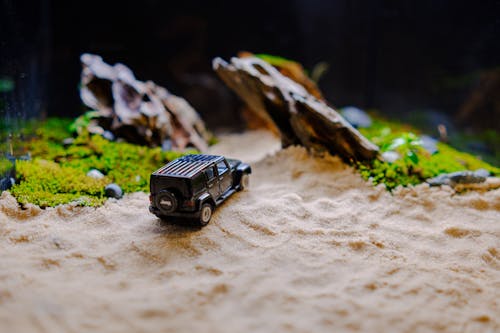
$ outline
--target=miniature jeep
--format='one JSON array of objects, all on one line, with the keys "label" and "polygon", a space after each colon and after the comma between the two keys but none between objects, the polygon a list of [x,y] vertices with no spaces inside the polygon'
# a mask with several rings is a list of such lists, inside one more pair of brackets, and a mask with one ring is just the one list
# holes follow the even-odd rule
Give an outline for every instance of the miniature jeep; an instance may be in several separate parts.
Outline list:
[{"label": "miniature jeep", "polygon": [[252,169],[249,165],[234,159],[227,159],[223,156],[197,154],[199,155],[187,155],[174,160],[151,174],[150,183],[150,212],[162,219],[170,217],[184,217],[192,219],[204,227],[210,221],[214,208],[219,205],[235,192],[242,190],[248,186],[248,179]]}]

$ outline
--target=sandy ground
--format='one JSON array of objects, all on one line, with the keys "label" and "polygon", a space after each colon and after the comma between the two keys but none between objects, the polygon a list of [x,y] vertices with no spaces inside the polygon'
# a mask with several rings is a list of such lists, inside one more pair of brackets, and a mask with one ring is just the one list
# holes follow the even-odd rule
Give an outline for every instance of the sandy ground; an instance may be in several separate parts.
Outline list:
[{"label": "sandy ground", "polygon": [[147,212],[148,198],[144,193],[130,194],[120,201],[110,200],[99,209],[66,206],[42,211],[34,207],[20,212],[7,192],[0,198],[0,332],[381,332],[500,332],[500,190],[456,195],[448,188],[437,189],[424,186],[396,191],[393,195],[380,188],[372,188],[349,167],[332,157],[310,157],[303,149],[294,147],[265,156],[278,150],[278,143],[268,133],[256,132],[240,136],[225,136],[214,151],[251,161],[254,170],[249,191],[237,194],[217,210],[211,224],[200,230],[162,223]]}]

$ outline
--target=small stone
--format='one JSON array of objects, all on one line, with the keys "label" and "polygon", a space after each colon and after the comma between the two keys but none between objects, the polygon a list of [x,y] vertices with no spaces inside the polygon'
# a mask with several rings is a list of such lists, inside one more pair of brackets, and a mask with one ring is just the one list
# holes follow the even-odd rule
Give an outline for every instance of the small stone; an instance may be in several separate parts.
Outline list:
[{"label": "small stone", "polygon": [[115,140],[115,136],[114,135],[111,131],[105,130],[102,134],[102,135],[105,139],[109,141],[113,141]]},{"label": "small stone", "polygon": [[172,149],[172,141],[168,139],[167,139],[162,142],[162,151],[171,151]]},{"label": "small stone", "polygon": [[66,147],[67,147],[73,144],[74,142],[74,138],[70,137],[66,138],[62,141],[63,146]]},{"label": "small stone", "polygon": [[15,182],[14,178],[10,177],[5,177],[1,179],[0,180],[0,192],[9,190],[15,183]]},{"label": "small stone", "polygon": [[426,180],[427,183],[432,186],[447,185],[454,187],[459,184],[476,184],[485,182],[487,178],[483,173],[488,170],[479,171],[478,173],[470,171],[463,171],[455,172],[447,174],[442,174],[436,177]]},{"label": "small stone", "polygon": [[26,153],[28,154],[21,155],[16,157],[15,159],[18,160],[27,161],[31,160],[31,156],[30,153]]},{"label": "small stone", "polygon": [[435,139],[427,135],[422,135],[420,138],[422,143],[422,147],[426,150],[431,154],[438,152],[438,150],[437,146],[438,140]]},{"label": "small stone", "polygon": [[370,116],[364,111],[356,107],[350,106],[341,109],[341,114],[350,124],[356,128],[364,128],[369,127],[372,125],[372,121]]},{"label": "small stone", "polygon": [[474,175],[478,177],[482,177],[486,178],[490,176],[490,172],[488,170],[484,169],[479,169],[474,171]]},{"label": "small stone", "polygon": [[381,155],[384,160],[385,161],[389,163],[393,163],[397,160],[401,158],[399,154],[397,152],[393,151],[385,151],[387,152],[383,152],[382,155]]},{"label": "small stone", "polygon": [[121,188],[117,184],[113,183],[109,184],[105,187],[105,195],[108,197],[119,199],[123,196],[123,192]]},{"label": "small stone", "polygon": [[485,181],[487,177],[477,176],[474,172],[468,171],[459,171],[461,172],[456,172],[449,174],[450,180],[452,182],[456,184],[466,184],[481,183]]},{"label": "small stone", "polygon": [[427,179],[426,182],[431,186],[449,185],[450,183],[450,178],[448,174],[442,174],[433,178]]},{"label": "small stone", "polygon": [[52,241],[54,245],[57,249],[62,249],[62,242],[58,237],[54,237],[53,236]]},{"label": "small stone", "polygon": [[500,178],[494,177],[488,177],[485,182],[480,183],[468,184],[456,184],[454,188],[457,192],[467,191],[468,190],[481,191],[485,191],[494,190],[500,188]]},{"label": "small stone", "polygon": [[104,174],[98,170],[96,169],[90,169],[92,170],[88,171],[86,175],[89,177],[97,179],[102,179],[104,176]]}]

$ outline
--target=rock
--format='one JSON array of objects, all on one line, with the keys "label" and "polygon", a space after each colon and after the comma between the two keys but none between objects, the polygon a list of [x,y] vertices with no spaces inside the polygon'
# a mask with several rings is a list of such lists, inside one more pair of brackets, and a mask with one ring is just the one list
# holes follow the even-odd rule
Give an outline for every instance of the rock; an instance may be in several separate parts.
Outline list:
[{"label": "rock", "polygon": [[449,175],[447,174],[442,174],[433,178],[427,179],[426,182],[431,186],[449,185],[450,184]]},{"label": "rock", "polygon": [[208,147],[207,141],[211,138],[201,118],[191,105],[184,99],[172,94],[164,88],[150,81],[144,82],[137,80],[131,70],[123,64],[107,65],[100,56],[89,54],[81,55],[82,68],[80,95],[83,102],[89,107],[98,112],[98,116],[90,121],[88,128],[92,133],[103,135],[108,131],[115,137],[125,138],[128,142],[152,146],[160,146],[165,139],[170,139],[174,149],[182,150],[189,144],[204,152]]},{"label": "rock", "polygon": [[168,139],[167,139],[163,141],[161,147],[162,151],[171,151],[172,149],[172,141]]},{"label": "rock", "polygon": [[62,141],[63,146],[66,147],[67,147],[73,144],[74,142],[74,138],[70,137],[66,138]]},{"label": "rock", "polygon": [[455,191],[460,192],[471,190],[478,191],[485,191],[494,190],[500,188],[500,178],[494,177],[488,177],[485,181],[481,183],[463,184],[456,184],[454,187]]},{"label": "rock", "polygon": [[[323,100],[322,94],[317,85],[314,81],[309,78],[309,76],[301,64],[292,60],[274,56],[261,54],[257,57],[269,63],[279,71],[283,75],[291,79],[304,87],[310,94],[319,99]],[[253,57],[256,55],[246,51],[243,51],[238,53],[238,58]]]},{"label": "rock", "polygon": [[479,175],[477,175],[473,172],[469,171],[459,171],[461,172],[457,172],[451,173],[449,174],[449,178],[452,183],[459,184],[463,184],[480,183],[485,182],[486,178]]},{"label": "rock", "polygon": [[448,185],[454,187],[459,184],[476,184],[485,182],[488,176],[486,173],[490,174],[487,170],[481,169],[476,171],[462,171],[445,174],[442,174],[436,177],[427,180],[426,182],[431,186]]},{"label": "rock", "polygon": [[17,160],[27,161],[31,160],[31,156],[29,152],[27,154],[21,155],[11,155],[10,153],[6,153],[5,158],[6,156],[6,159],[13,163],[14,166]]},{"label": "rock", "polygon": [[401,157],[398,152],[392,151],[385,151],[387,152],[383,152],[381,155],[384,161],[391,163],[393,163],[397,160],[401,158]]},{"label": "rock", "polygon": [[113,141],[115,140],[115,136],[114,135],[111,131],[105,130],[102,134],[102,135],[105,139],[109,141]]},{"label": "rock", "polygon": [[104,176],[104,174],[98,170],[96,169],[90,169],[92,170],[88,171],[86,175],[89,177],[97,179],[102,179]]},{"label": "rock", "polygon": [[15,179],[11,177],[5,177],[0,179],[0,192],[6,191],[10,189],[15,183]]},{"label": "rock", "polygon": [[366,128],[371,126],[372,124],[372,120],[370,116],[364,111],[356,107],[350,106],[341,109],[341,114],[350,124],[356,128]]},{"label": "rock", "polygon": [[283,147],[299,144],[311,149],[321,151],[327,151],[342,158],[347,161],[360,160],[370,160],[378,156],[378,147],[365,138],[340,115],[323,100],[311,95],[304,86],[283,75],[274,67],[265,61],[252,56],[240,58],[232,58],[230,64],[219,57],[213,60],[213,68],[226,85],[230,88],[257,114],[262,118],[275,125],[280,134]]},{"label": "rock", "polygon": [[419,137],[422,143],[422,147],[426,150],[431,154],[438,152],[438,150],[437,146],[438,140],[435,139],[427,135],[423,135]]},{"label": "rock", "polygon": [[123,196],[123,192],[121,188],[117,184],[113,183],[109,184],[105,187],[105,195],[108,197],[119,199]]},{"label": "rock", "polygon": [[478,169],[474,171],[474,174],[478,177],[482,177],[486,178],[490,176],[491,173],[487,170],[485,169]]}]

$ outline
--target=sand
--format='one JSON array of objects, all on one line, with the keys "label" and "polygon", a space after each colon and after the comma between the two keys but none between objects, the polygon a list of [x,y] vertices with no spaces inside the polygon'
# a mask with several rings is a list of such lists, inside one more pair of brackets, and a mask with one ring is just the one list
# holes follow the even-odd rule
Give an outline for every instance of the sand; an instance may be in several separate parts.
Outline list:
[{"label": "sand", "polygon": [[163,223],[147,212],[148,194],[133,193],[120,200],[110,200],[99,209],[67,206],[43,210],[33,207],[19,212],[12,197],[4,191],[0,200],[0,332],[408,332],[498,332],[500,328],[500,189],[482,193],[471,192],[457,195],[448,187],[430,188],[424,185],[395,191],[392,195],[380,187],[373,187],[361,179],[355,171],[333,156],[311,157],[303,148],[293,147],[279,151],[279,142],[266,132],[253,132],[242,135],[227,135],[212,151],[252,161],[251,189],[235,195],[217,210],[211,223],[201,230]]}]

